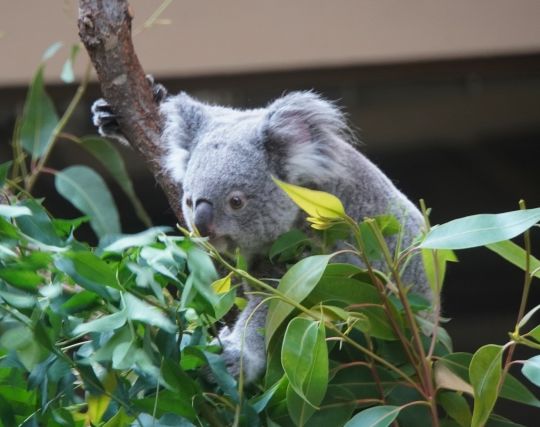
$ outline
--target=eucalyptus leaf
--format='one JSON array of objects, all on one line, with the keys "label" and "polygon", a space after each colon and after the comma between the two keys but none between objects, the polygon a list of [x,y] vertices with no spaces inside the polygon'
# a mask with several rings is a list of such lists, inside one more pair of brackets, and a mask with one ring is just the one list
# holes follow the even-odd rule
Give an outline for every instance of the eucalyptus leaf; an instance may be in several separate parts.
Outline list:
[{"label": "eucalyptus leaf", "polygon": [[303,318],[294,318],[288,325],[283,340],[281,358],[282,365],[291,385],[297,394],[314,407],[320,404],[325,394],[328,381],[328,352],[325,340],[325,331],[322,323]]},{"label": "eucalyptus leaf", "polygon": [[176,332],[176,325],[158,308],[128,293],[124,294],[124,299],[126,307],[126,312],[128,319],[137,320],[150,325],[158,327],[168,332]]},{"label": "eucalyptus leaf", "polygon": [[540,387],[540,356],[535,356],[525,361],[521,370],[524,376],[537,386]]},{"label": "eucalyptus leaf", "polygon": [[269,252],[269,258],[273,259],[280,255],[280,260],[289,258],[295,255],[297,251],[310,242],[308,236],[303,232],[297,229],[294,229],[280,236],[273,244]]},{"label": "eucalyptus leaf", "polygon": [[85,166],[71,166],[56,174],[55,185],[58,192],[82,212],[90,217],[90,225],[98,237],[102,237],[107,234],[120,234],[120,224],[118,212],[113,199],[103,179],[95,172],[91,169]]},{"label": "eucalyptus leaf", "polygon": [[286,395],[286,404],[288,412],[290,417],[293,421],[296,426],[304,426],[310,419],[315,412],[317,408],[314,407],[295,391],[295,389],[289,384],[287,388]]},{"label": "eucalyptus leaf", "polygon": [[274,182],[302,209],[311,217],[315,218],[328,219],[342,218],[346,217],[344,208],[340,200],[335,196],[325,192],[308,189],[295,185],[286,183],[273,177]]},{"label": "eucalyptus leaf", "polygon": [[437,394],[437,400],[444,409],[447,414],[455,420],[462,427],[470,427],[472,415],[468,402],[461,394],[454,392],[443,392]]},{"label": "eucalyptus leaf", "polygon": [[[281,279],[277,289],[288,298],[293,300],[298,303],[307,297],[320,280],[332,255],[315,255],[302,260],[289,269],[285,275]],[[294,308],[291,304],[284,300],[273,300],[270,304],[266,324],[266,344],[268,345],[274,334]]]},{"label": "eucalyptus leaf", "polygon": [[53,57],[60,49],[63,45],[63,43],[59,41],[56,41],[47,48],[44,52],[42,56],[42,61],[47,61]]},{"label": "eucalyptus leaf", "polygon": [[[525,271],[526,267],[527,254],[525,250],[516,244],[510,241],[502,241],[500,242],[486,245],[486,247],[499,255],[507,261]],[[540,278],[540,260],[529,254],[529,272],[534,272],[534,277]]]},{"label": "eucalyptus leaf", "polygon": [[503,347],[498,345],[489,344],[482,347],[473,355],[469,368],[469,373],[471,384],[474,390],[474,406],[471,427],[480,427],[484,425],[492,411],[498,396],[498,387],[502,372],[502,359]]},{"label": "eucalyptus leaf", "polygon": [[125,311],[119,311],[119,312],[98,318],[89,322],[81,324],[74,328],[73,332],[72,332],[74,336],[87,334],[93,332],[105,332],[112,331],[121,327],[125,324],[127,320],[127,316]]},{"label": "eucalyptus leaf", "polygon": [[62,80],[66,83],[73,83],[75,79],[73,68],[74,63],[81,46],[78,43],[71,46],[70,53],[62,68],[61,74],[60,76]]},{"label": "eucalyptus leaf", "polygon": [[109,265],[91,252],[67,252],[57,255],[55,262],[55,266],[69,276],[78,284],[86,289],[107,299],[109,299],[113,296],[108,288],[120,289],[117,280],[115,272]]},{"label": "eucalyptus leaf", "polygon": [[112,236],[108,236],[103,240],[106,241],[106,245],[103,249],[103,251],[120,253],[129,248],[134,247],[145,246],[154,243],[159,235],[173,230],[172,228],[167,226],[160,226],[158,227],[153,227],[136,234]]},{"label": "eucalyptus leaf", "polygon": [[540,208],[532,209],[520,210],[498,214],[485,214],[475,215],[457,219],[444,224],[433,227],[419,247],[429,249],[463,249],[487,245],[510,239],[526,231],[535,224],[540,221]]},{"label": "eucalyptus leaf", "polygon": [[47,245],[58,247],[64,246],[62,239],[58,236],[50,218],[44,208],[35,200],[30,199],[20,203],[20,205],[30,209],[32,215],[17,217],[16,222],[20,230],[27,236]]},{"label": "eucalyptus leaf", "polygon": [[92,136],[82,137],[80,141],[83,147],[92,154],[95,158],[99,160],[115,180],[127,196],[134,207],[136,215],[148,228],[152,225],[151,220],[142,203],[138,197],[134,189],[133,184],[129,176],[122,158],[116,147],[107,140],[103,138]]},{"label": "eucalyptus leaf", "polygon": [[[500,397],[529,405],[535,407],[540,408],[540,400],[533,395],[525,386],[512,375],[508,373],[505,376],[505,380],[500,391]],[[442,363],[466,382],[469,382],[469,368],[473,355],[469,353],[457,352],[445,356],[437,363]]]},{"label": "eucalyptus leaf", "polygon": [[344,427],[388,427],[397,417],[401,409],[400,407],[388,405],[383,405],[366,409],[357,414],[346,423]]},{"label": "eucalyptus leaf", "polygon": [[10,205],[0,204],[0,216],[7,218],[16,218],[22,216],[31,215],[32,211],[28,207],[22,206],[16,206]]},{"label": "eucalyptus leaf", "polygon": [[59,119],[54,107],[53,103],[45,91],[44,84],[44,66],[41,66],[36,73],[30,86],[26,99],[22,117],[21,119],[20,136],[22,147],[31,155],[32,159],[39,159],[49,148],[53,141],[54,136],[53,133],[58,123]]}]

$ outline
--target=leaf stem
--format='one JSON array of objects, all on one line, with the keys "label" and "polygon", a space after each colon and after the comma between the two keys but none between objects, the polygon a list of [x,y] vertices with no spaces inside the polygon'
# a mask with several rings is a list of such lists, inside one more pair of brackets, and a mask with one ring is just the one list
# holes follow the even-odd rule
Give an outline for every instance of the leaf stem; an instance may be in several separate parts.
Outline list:
[{"label": "leaf stem", "polygon": [[[531,263],[531,245],[530,230],[524,232],[525,257],[524,282],[521,300],[515,327],[514,334],[519,336],[520,322],[524,316],[527,305],[530,288],[533,277],[530,273]],[[509,370],[510,366],[517,342],[514,340],[510,345],[504,364],[503,372],[502,373],[499,384],[499,391],[504,381]],[[526,205],[524,200],[519,201],[519,206],[521,210],[526,210]]]},{"label": "leaf stem", "polygon": [[373,220],[367,220],[370,228],[376,237],[380,246],[388,266],[394,279],[398,291],[398,295],[403,306],[407,323],[411,330],[413,339],[419,359],[419,369],[418,367],[419,376],[423,384],[424,391],[430,405],[433,424],[434,427],[439,425],[437,405],[435,398],[436,392],[432,380],[431,361],[427,358],[420,335],[419,329],[409,302],[398,270],[392,261],[392,257],[389,251],[383,236],[379,228]]}]

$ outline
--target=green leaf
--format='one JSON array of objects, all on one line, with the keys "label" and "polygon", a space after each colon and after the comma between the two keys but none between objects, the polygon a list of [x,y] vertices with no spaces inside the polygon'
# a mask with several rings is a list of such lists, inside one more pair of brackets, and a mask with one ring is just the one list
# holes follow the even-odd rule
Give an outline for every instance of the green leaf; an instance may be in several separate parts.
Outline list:
[{"label": "green leaf", "polygon": [[133,421],[133,417],[127,415],[123,407],[120,407],[120,408],[113,417],[111,417],[104,425],[103,423],[103,427],[125,427],[132,424],[130,423]]},{"label": "green leaf", "polygon": [[454,392],[442,392],[437,394],[437,399],[439,403],[444,409],[447,414],[453,419],[456,420],[461,427],[466,427],[470,426],[472,416],[471,411],[466,399],[461,394]]},{"label": "green leaf", "polygon": [[101,177],[91,169],[85,166],[73,166],[56,173],[55,185],[58,192],[82,212],[90,217],[90,223],[94,231],[98,237],[102,237],[107,234],[120,234],[120,223],[117,209],[113,199],[105,183]]},{"label": "green leaf", "polygon": [[118,184],[127,196],[132,204],[138,217],[147,227],[151,227],[151,220],[143,205],[137,196],[130,178],[127,172],[123,159],[115,146],[105,139],[93,136],[84,137],[80,140],[83,147],[87,150],[97,159],[101,162]]},{"label": "green leaf", "polygon": [[227,370],[223,358],[216,354],[208,352],[202,352],[203,357],[207,360],[209,368],[217,384],[233,401],[238,402],[239,398],[236,381]]},{"label": "green leaf", "polygon": [[158,227],[153,227],[139,233],[126,235],[128,234],[116,236],[108,236],[103,240],[106,241],[106,245],[103,249],[103,251],[121,253],[126,249],[133,247],[144,246],[154,243],[159,235],[172,231],[172,228],[167,226],[160,226]]},{"label": "green leaf", "polygon": [[18,326],[5,331],[0,339],[0,347],[15,350],[19,360],[26,370],[29,372],[40,362],[46,358],[48,354],[44,350],[35,340],[31,330],[25,326]]},{"label": "green leaf", "polygon": [[77,55],[80,49],[80,44],[76,44],[72,45],[69,56],[63,66],[60,77],[66,83],[73,83],[75,78],[74,79],[73,65],[75,61]]},{"label": "green leaf", "polygon": [[57,234],[49,216],[41,205],[34,200],[28,199],[21,203],[21,205],[31,209],[32,215],[18,217],[16,221],[19,228],[24,234],[45,244],[57,247],[63,246],[64,244]]},{"label": "green leaf", "polygon": [[[192,402],[187,402],[180,396],[176,393],[169,390],[165,390],[160,392],[158,396],[152,396],[137,400],[132,400],[131,402],[135,408],[143,412],[154,413],[158,418],[166,414],[177,414],[186,417],[191,420],[195,419]],[[145,425],[149,427],[152,426],[154,419],[149,423]],[[162,424],[154,424],[158,427]],[[181,424],[180,427],[184,427]]]},{"label": "green leaf", "polygon": [[269,252],[269,258],[272,259],[279,255],[280,255],[280,261],[283,259],[288,259],[296,255],[298,250],[302,248],[304,245],[309,243],[309,239],[306,234],[301,231],[297,229],[294,229],[280,236],[273,244]]},{"label": "green leaf", "polygon": [[124,299],[126,306],[127,317],[133,320],[137,320],[150,325],[158,327],[168,332],[176,332],[176,325],[158,308],[142,300],[141,300],[130,294],[124,294]]},{"label": "green leaf", "polygon": [[[525,271],[526,267],[526,261],[527,255],[525,250],[513,242],[507,240],[487,245],[486,247],[496,253],[509,262],[514,265]],[[530,263],[530,267],[529,271],[535,271],[534,277],[540,278],[540,260],[539,260],[531,255],[529,259]]]},{"label": "green leaf", "polygon": [[[352,278],[329,275],[325,272],[317,285],[307,299],[313,305],[320,302],[326,303],[335,302],[339,302],[346,306],[354,304],[382,304],[380,296],[374,286],[368,283]],[[328,267],[329,270],[335,265],[331,263]]]},{"label": "green leaf", "polygon": [[77,283],[86,289],[108,299],[112,297],[107,287],[120,289],[115,273],[106,262],[99,258],[91,252],[67,252],[58,255],[54,265],[73,279]]},{"label": "green leaf", "polygon": [[308,420],[312,417],[316,410],[313,406],[306,401],[306,399],[299,395],[289,383],[286,392],[286,402],[287,410],[291,419],[292,419],[295,425],[300,426],[304,426]]},{"label": "green leaf", "polygon": [[63,43],[59,41],[57,41],[50,45],[44,52],[42,56],[42,61],[47,61],[53,57],[59,50],[63,45]]},{"label": "green leaf", "polygon": [[281,362],[290,384],[298,395],[315,407],[320,404],[325,395],[328,381],[328,352],[325,340],[325,331],[323,323],[303,318],[294,318],[287,327],[282,345]]},{"label": "green leaf", "polygon": [[526,361],[523,365],[522,370],[521,370],[524,376],[537,386],[540,386],[540,356],[534,356]]},{"label": "green leaf", "polygon": [[540,221],[540,208],[533,209],[521,210],[497,214],[485,214],[475,215],[457,219],[441,225],[433,227],[419,247],[429,249],[462,249],[482,246],[510,239],[522,233],[538,222]]},{"label": "green leaf", "polygon": [[70,219],[53,219],[52,223],[55,229],[58,234],[64,237],[68,237],[79,227],[84,223],[89,222],[90,218],[86,216]]},{"label": "green leaf", "polygon": [[[287,297],[299,303],[312,291],[321,278],[332,255],[317,255],[305,258],[290,268],[280,281],[277,289]],[[267,347],[275,332],[294,309],[288,302],[280,300],[273,300],[270,304],[266,324],[266,341]]]},{"label": "green leaf", "polygon": [[4,291],[0,291],[0,296],[7,304],[17,308],[30,308],[34,306],[37,302],[37,297],[34,295],[17,293],[17,294],[9,292]]},{"label": "green leaf", "polygon": [[0,216],[7,218],[14,218],[22,216],[30,215],[32,214],[31,210],[27,207],[23,206],[14,206],[10,205],[0,204]]},{"label": "green leaf", "polygon": [[218,277],[214,266],[208,254],[193,245],[187,252],[187,262],[190,272],[188,279],[185,284],[184,291],[181,298],[181,308],[185,308],[187,304],[191,305],[193,303],[194,293],[190,292],[190,288],[194,289],[202,301],[202,303],[206,308],[214,311],[214,315],[218,311],[217,308],[220,304],[220,298],[210,286]]},{"label": "green leaf", "polygon": [[350,418],[355,409],[357,397],[348,389],[340,385],[329,384],[325,398],[321,405],[321,408],[313,414],[313,415],[309,420],[309,427],[343,426]]},{"label": "green leaf", "polygon": [[84,310],[88,308],[97,302],[99,298],[95,293],[84,290],[82,290],[69,298],[68,300],[61,305],[62,309],[66,311],[69,314],[74,314]]},{"label": "green leaf", "polygon": [[53,103],[45,91],[44,86],[44,66],[42,65],[35,74],[27,95],[21,121],[20,135],[22,147],[29,153],[34,160],[39,158],[46,152],[53,141],[53,132],[58,123],[59,119],[54,107]]},{"label": "green leaf", "polygon": [[473,355],[469,368],[469,373],[471,384],[474,390],[474,402],[473,415],[471,425],[473,427],[480,427],[484,425],[492,411],[498,396],[498,387],[502,372],[502,359],[503,347],[498,345],[489,344],[482,347]]},{"label": "green leaf", "polygon": [[[510,374],[506,374],[504,382],[500,392],[500,397],[540,408],[540,400],[535,397],[523,384]],[[454,353],[443,357],[439,363],[442,363],[464,380],[464,381],[469,382],[469,368],[473,354],[467,353]]]},{"label": "green leaf", "polygon": [[119,370],[126,369],[130,369],[134,364],[136,359],[137,351],[138,347],[136,341],[132,340],[131,341],[123,342],[117,345],[113,350],[111,359],[113,368]]},{"label": "green leaf", "polygon": [[401,409],[400,407],[388,405],[383,405],[366,409],[356,415],[347,422],[344,427],[387,427],[396,419]]},{"label": "green leaf", "polygon": [[535,339],[536,341],[540,342],[540,325],[538,325],[526,334],[529,336]]},{"label": "green leaf", "polygon": [[126,311],[122,310],[113,314],[105,316],[99,318],[86,323],[83,323],[75,327],[72,333],[74,336],[78,335],[82,335],[93,332],[103,332],[112,331],[121,327],[126,323],[127,319]]},{"label": "green leaf", "polygon": [[[369,322],[369,328],[367,333],[373,337],[385,340],[396,340],[397,338],[388,319],[385,309],[381,307],[365,307],[354,310],[366,316]],[[399,326],[399,324],[401,319],[395,311],[395,318]]]},{"label": "green leaf", "polygon": [[457,262],[457,258],[452,250],[436,250],[422,249],[422,257],[424,268],[428,282],[432,290],[437,293],[441,291],[445,276],[447,262]]},{"label": "green leaf", "polygon": [[15,267],[2,267],[0,270],[0,278],[4,280],[15,287],[27,290],[35,290],[37,286],[43,282],[43,277],[33,271],[19,268]]},{"label": "green leaf", "polygon": [[345,213],[344,208],[340,200],[335,196],[325,192],[308,189],[281,181],[273,177],[274,182],[302,209],[312,218],[330,219],[345,218]]}]

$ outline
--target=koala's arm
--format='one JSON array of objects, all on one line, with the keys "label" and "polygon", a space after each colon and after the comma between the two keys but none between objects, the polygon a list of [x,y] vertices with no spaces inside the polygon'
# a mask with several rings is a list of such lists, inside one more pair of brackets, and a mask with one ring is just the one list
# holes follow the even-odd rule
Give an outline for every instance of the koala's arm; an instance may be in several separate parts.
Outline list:
[{"label": "koala's arm", "polygon": [[[101,136],[113,139],[118,141],[125,145],[129,145],[129,142],[120,130],[120,126],[118,122],[119,116],[115,114],[115,113],[105,99],[101,98],[94,102],[91,108],[93,124],[97,127],[98,132]],[[156,83],[151,75],[147,75],[147,79],[152,88],[154,101],[159,104],[169,95],[166,89],[163,85]]]},{"label": "koala's arm", "polygon": [[268,308],[266,304],[262,302],[262,298],[250,295],[246,306],[239,316],[232,328],[225,327],[220,331],[219,340],[223,347],[222,352],[222,357],[229,373],[235,377],[239,376],[241,365],[244,376],[244,383],[247,384],[251,383],[262,375],[266,367],[266,355],[264,333],[267,312]]}]

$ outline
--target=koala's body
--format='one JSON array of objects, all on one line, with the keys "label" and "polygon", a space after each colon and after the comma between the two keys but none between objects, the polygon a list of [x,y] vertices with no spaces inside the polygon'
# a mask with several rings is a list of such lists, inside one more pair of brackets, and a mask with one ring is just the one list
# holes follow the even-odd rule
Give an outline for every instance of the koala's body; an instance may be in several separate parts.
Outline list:
[{"label": "koala's body", "polygon": [[[272,267],[265,256],[269,247],[277,237],[302,223],[304,217],[297,206],[276,186],[271,177],[275,176],[286,182],[332,193],[342,201],[348,214],[357,220],[386,213],[394,214],[404,226],[404,246],[420,233],[424,223],[421,213],[391,182],[378,168],[352,146],[352,136],[342,112],[332,103],[311,92],[293,92],[278,99],[262,109],[242,110],[205,104],[183,93],[169,97],[162,85],[153,85],[164,123],[162,142],[167,147],[167,154],[162,163],[163,170],[174,178],[183,189],[182,209],[189,229],[196,227],[220,251],[239,249],[251,266],[259,272]],[[249,383],[261,375],[265,367],[264,337],[259,332],[265,325],[266,309],[257,297],[249,296],[247,305],[232,328],[224,328],[218,336],[223,346],[223,357],[231,374],[239,375],[241,353],[245,381]],[[95,123],[101,134],[126,142],[119,130],[115,115],[104,100],[98,100],[92,108]],[[405,271],[404,281],[413,285],[413,290],[431,300],[431,295],[420,260],[414,258]]]}]

